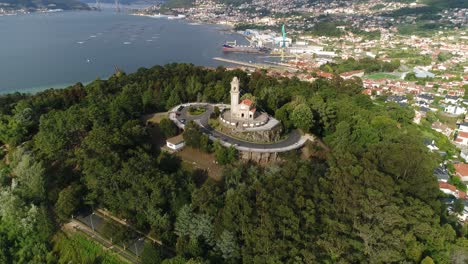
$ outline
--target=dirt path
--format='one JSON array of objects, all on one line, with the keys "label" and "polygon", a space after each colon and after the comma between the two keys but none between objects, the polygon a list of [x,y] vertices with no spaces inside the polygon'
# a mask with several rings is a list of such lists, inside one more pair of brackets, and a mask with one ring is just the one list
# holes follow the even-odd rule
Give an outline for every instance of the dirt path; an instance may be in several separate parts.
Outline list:
[{"label": "dirt path", "polygon": [[209,154],[193,148],[189,147],[185,147],[184,149],[176,153],[181,159],[195,168],[202,169],[207,171],[209,177],[218,182],[222,180],[222,167],[214,162],[215,160],[214,154]]},{"label": "dirt path", "polygon": [[168,118],[168,112],[159,112],[161,113],[156,113],[147,115],[142,118],[145,122],[158,123],[164,118]]}]

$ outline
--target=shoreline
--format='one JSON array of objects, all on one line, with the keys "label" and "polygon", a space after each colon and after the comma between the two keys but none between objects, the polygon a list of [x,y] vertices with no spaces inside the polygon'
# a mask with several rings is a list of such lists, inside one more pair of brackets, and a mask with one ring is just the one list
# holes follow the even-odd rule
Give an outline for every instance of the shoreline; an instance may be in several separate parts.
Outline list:
[{"label": "shoreline", "polygon": [[[83,85],[87,85],[96,79],[88,80],[80,80],[78,77],[75,81],[62,83],[48,84],[34,84],[31,86],[27,86],[19,88],[0,87],[0,96],[4,96],[9,94],[13,94],[17,93],[33,95],[49,89],[64,89],[77,83],[82,83]],[[179,21],[184,24],[208,26],[217,26],[216,30],[220,32],[231,33],[237,33],[233,31],[234,27],[230,25],[214,23],[207,23],[195,20],[188,17],[184,17],[186,18],[171,20],[175,22]],[[47,13],[41,12],[34,12],[34,13],[11,15],[13,16],[17,16],[38,14],[42,14],[47,15]],[[142,16],[150,18],[155,18],[150,15],[146,15],[127,13],[127,15],[136,16]],[[53,13],[65,13],[71,11],[65,10],[58,12],[50,12]],[[92,10],[77,10],[78,12],[82,11],[87,12],[95,12]],[[229,63],[220,63],[225,67],[229,67]],[[167,17],[157,17],[156,19],[162,18],[167,21]],[[106,80],[109,76],[103,76],[102,80]],[[211,61],[218,61],[212,58],[211,58]],[[156,63],[153,65],[162,65],[157,63]],[[204,67],[210,67],[205,65],[201,65]]]},{"label": "shoreline", "polygon": [[162,19],[179,21],[183,21],[191,25],[202,25],[221,26],[226,28],[219,30],[222,31],[227,31],[233,33],[238,33],[233,29],[236,29],[234,25],[203,21],[191,18],[190,16],[179,17],[171,15],[161,14],[149,14],[133,13],[129,13],[129,15],[135,16],[146,17],[156,19]]},{"label": "shoreline", "polygon": [[[91,83],[96,80],[92,80],[92,81],[81,82],[79,81],[71,83],[60,84],[50,85],[45,85],[27,88],[13,89],[4,90],[0,90],[0,96],[3,96],[16,93],[33,95],[42,92],[46,90],[53,89],[59,90],[60,89],[65,89],[78,83],[82,83],[84,87],[85,86]],[[107,78],[105,79],[101,79],[103,80],[107,80]]]}]

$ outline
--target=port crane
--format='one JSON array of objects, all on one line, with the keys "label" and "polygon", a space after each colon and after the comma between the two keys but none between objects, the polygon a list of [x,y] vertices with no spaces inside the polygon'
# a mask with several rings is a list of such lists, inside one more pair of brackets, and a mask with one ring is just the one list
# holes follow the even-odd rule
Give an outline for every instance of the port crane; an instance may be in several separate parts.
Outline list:
[{"label": "port crane", "polygon": [[284,61],[284,56],[286,45],[286,38],[287,34],[286,36],[285,24],[283,24],[282,27],[282,40],[280,45],[281,49],[281,61]]},{"label": "port crane", "polygon": [[95,7],[97,11],[101,11],[101,5],[99,0],[96,0],[96,2]]},{"label": "port crane", "polygon": [[115,0],[115,4],[116,12],[120,12],[121,10],[120,9],[120,5],[119,0]]}]

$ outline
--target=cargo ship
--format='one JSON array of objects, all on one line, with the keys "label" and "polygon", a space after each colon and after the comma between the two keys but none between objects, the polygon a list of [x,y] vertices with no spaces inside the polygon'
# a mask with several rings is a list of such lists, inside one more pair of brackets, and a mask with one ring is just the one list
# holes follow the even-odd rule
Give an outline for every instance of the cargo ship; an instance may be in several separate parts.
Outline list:
[{"label": "cargo ship", "polygon": [[230,52],[249,53],[266,53],[270,50],[268,49],[263,47],[259,47],[243,45],[238,45],[229,43],[225,43],[222,48],[223,52]]}]

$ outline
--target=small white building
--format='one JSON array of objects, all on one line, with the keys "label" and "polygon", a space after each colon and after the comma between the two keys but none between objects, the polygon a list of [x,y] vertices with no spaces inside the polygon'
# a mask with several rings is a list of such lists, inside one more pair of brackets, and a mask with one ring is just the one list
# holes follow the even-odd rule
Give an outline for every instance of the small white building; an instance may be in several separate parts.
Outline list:
[{"label": "small white building", "polygon": [[166,146],[170,149],[176,151],[180,150],[181,149],[185,146],[185,142],[181,133],[180,135],[170,138],[166,140]]},{"label": "small white building", "polygon": [[300,45],[299,45],[296,43],[289,48],[289,53],[294,54],[315,54],[315,53],[323,51],[323,47],[318,46]]},{"label": "small white building", "polygon": [[277,37],[273,38],[273,42],[276,47],[290,47],[292,43],[292,39],[287,37],[285,38],[284,39],[281,35],[280,37]]},{"label": "small white building", "polygon": [[458,128],[460,132],[461,131],[468,132],[468,122],[464,122],[460,124]]},{"label": "small white building", "polygon": [[458,104],[458,103],[460,99],[458,96],[456,96],[446,95],[444,99],[445,103],[450,104]]},{"label": "small white building", "polygon": [[454,115],[458,115],[465,114],[467,112],[466,108],[458,105],[449,105],[445,107],[444,112]]},{"label": "small white building", "polygon": [[463,148],[460,153],[460,156],[466,161],[468,161],[468,150],[467,148]]}]

